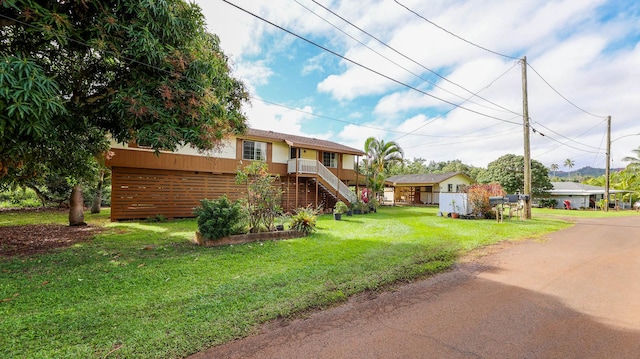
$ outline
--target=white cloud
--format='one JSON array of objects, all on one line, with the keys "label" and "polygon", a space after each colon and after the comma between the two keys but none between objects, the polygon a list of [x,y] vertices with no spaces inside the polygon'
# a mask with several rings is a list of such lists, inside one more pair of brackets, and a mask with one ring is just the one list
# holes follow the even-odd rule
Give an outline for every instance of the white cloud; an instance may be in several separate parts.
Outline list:
[{"label": "white cloud", "polygon": [[[308,87],[316,91],[303,91],[286,103],[313,104],[305,109],[366,126],[328,124],[310,115],[254,101],[253,107],[247,110],[255,127],[334,140],[359,149],[370,135],[390,141],[397,138],[409,156],[437,160],[459,159],[467,163],[483,166],[506,153],[522,154],[522,126],[498,121],[463,109],[454,109],[448,104],[372,73],[344,60],[336,67],[336,56],[323,52],[317,56],[303,58],[302,50],[314,47],[227,5],[200,0],[211,30],[221,36],[223,49],[235,60],[237,74],[253,88],[269,91],[269,81],[279,75],[278,71],[291,71],[284,78],[301,77],[311,82],[320,73],[324,78]],[[405,5],[445,28],[488,49],[518,57],[526,55],[531,66],[560,93],[583,110],[602,116],[613,115],[612,139],[639,132],[637,94],[640,89],[640,19],[637,11],[624,11],[635,5],[603,0],[512,1],[494,0],[401,0]],[[434,87],[354,41],[294,2],[279,0],[264,2],[236,0],[240,6],[388,76],[450,102],[462,103],[470,94],[430,73],[429,68],[474,92],[482,89],[480,95],[519,114],[510,114],[480,99],[464,102],[463,107],[520,124],[522,103],[521,67],[517,66],[489,87],[483,88],[515,63],[515,59],[506,59],[465,43],[410,13],[391,0],[358,2],[336,0],[325,4],[339,14],[378,37],[419,64],[406,59],[362,34],[308,0],[298,1],[406,69],[443,87]],[[546,135],[532,134],[532,152],[535,158],[547,165],[571,158],[581,165],[604,166],[603,138],[604,134],[603,118],[586,114],[563,99],[529,68],[529,108],[534,128]],[[619,160],[640,144],[640,136],[629,136],[616,141],[612,147],[614,166],[626,165]],[[277,66],[285,58],[288,64],[298,60],[297,66]],[[606,10],[610,14],[603,23],[601,13]],[[560,146],[559,141],[584,150]],[[404,136],[394,131],[422,134]],[[579,145],[566,139],[574,139],[591,147]],[[256,94],[269,98],[269,93]]]}]

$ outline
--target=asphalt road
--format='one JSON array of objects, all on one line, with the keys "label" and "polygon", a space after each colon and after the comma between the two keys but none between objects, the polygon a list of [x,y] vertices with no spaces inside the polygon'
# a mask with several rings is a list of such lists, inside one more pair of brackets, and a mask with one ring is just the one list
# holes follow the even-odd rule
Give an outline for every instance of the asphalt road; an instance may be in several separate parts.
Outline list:
[{"label": "asphalt road", "polygon": [[270,323],[259,334],[196,354],[191,359],[216,358],[556,358],[640,358],[640,217],[629,217],[581,220],[572,228],[551,234],[544,239],[500,244],[473,253],[451,271],[384,293],[357,296],[342,306],[312,314],[308,318]]}]

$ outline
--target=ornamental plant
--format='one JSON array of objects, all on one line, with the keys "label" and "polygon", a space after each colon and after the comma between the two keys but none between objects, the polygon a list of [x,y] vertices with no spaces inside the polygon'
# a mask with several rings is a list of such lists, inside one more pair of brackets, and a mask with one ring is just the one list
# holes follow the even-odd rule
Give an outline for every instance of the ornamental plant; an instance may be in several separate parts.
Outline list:
[{"label": "ornamental plant", "polygon": [[237,201],[232,202],[224,195],[217,200],[210,200],[204,199],[200,201],[201,206],[197,207],[194,212],[197,217],[198,229],[202,236],[209,240],[213,240],[235,234],[243,233],[245,228],[246,216],[241,204]]},{"label": "ornamental plant", "polygon": [[489,201],[489,196],[504,196],[505,192],[500,184],[496,183],[492,183],[490,184],[475,184],[468,186],[464,189],[468,196],[468,201],[473,209],[473,213],[476,217],[481,218],[492,211]]},{"label": "ornamental plant", "polygon": [[348,210],[348,206],[342,201],[337,201],[334,207],[333,213],[336,214],[343,214],[347,212]]},{"label": "ornamental plant", "polygon": [[317,216],[320,210],[309,206],[297,209],[291,219],[291,228],[296,231],[301,232],[305,235],[310,234],[316,230]]}]

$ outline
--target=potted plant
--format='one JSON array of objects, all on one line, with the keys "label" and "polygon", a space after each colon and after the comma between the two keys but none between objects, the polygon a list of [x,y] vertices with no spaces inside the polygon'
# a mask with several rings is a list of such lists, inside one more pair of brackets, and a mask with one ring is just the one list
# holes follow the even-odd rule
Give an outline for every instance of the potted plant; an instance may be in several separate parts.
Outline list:
[{"label": "potted plant", "polygon": [[455,199],[452,199],[451,204],[452,211],[451,214],[451,218],[459,218],[459,206],[456,205],[456,203]]},{"label": "potted plant", "polygon": [[348,211],[348,207],[343,201],[339,201],[335,204],[333,212],[335,221],[336,220],[341,220],[341,216]]},{"label": "potted plant", "polygon": [[353,214],[353,208],[354,204],[353,203],[349,203],[347,206],[348,208],[346,214],[348,216],[352,216]]},{"label": "potted plant", "polygon": [[284,225],[289,222],[290,218],[289,219],[289,215],[285,214],[280,214],[282,215],[277,216],[275,220],[276,224],[276,230],[279,231],[283,231],[284,229]]},{"label": "potted plant", "polygon": [[370,212],[377,212],[377,208],[379,207],[379,202],[376,197],[372,197],[369,201],[369,208]]},{"label": "potted plant", "polygon": [[357,201],[352,204],[353,208],[354,214],[362,214],[362,203],[359,201]]}]

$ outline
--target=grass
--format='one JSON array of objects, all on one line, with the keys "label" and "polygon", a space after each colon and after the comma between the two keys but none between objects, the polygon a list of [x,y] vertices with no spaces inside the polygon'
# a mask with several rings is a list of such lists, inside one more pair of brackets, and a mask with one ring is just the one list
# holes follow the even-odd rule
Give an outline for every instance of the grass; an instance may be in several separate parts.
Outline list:
[{"label": "grass", "polygon": [[[214,248],[198,247],[191,242],[197,226],[195,220],[182,220],[163,223],[134,222],[106,223],[108,212],[86,216],[87,222],[104,224],[107,229],[93,240],[47,254],[28,257],[0,258],[0,357],[75,358],[177,358],[253,333],[260,323],[280,317],[292,317],[310,309],[334,305],[359,292],[378,289],[390,284],[411,280],[445,270],[465,251],[507,239],[538,237],[571,225],[562,219],[534,214],[534,220],[499,223],[491,221],[454,220],[436,216],[437,209],[412,207],[380,208],[378,213],[348,217],[335,222],[330,214],[319,217],[318,232],[306,238]],[[66,213],[13,215],[0,212],[0,225],[52,222],[66,223]]]}]

